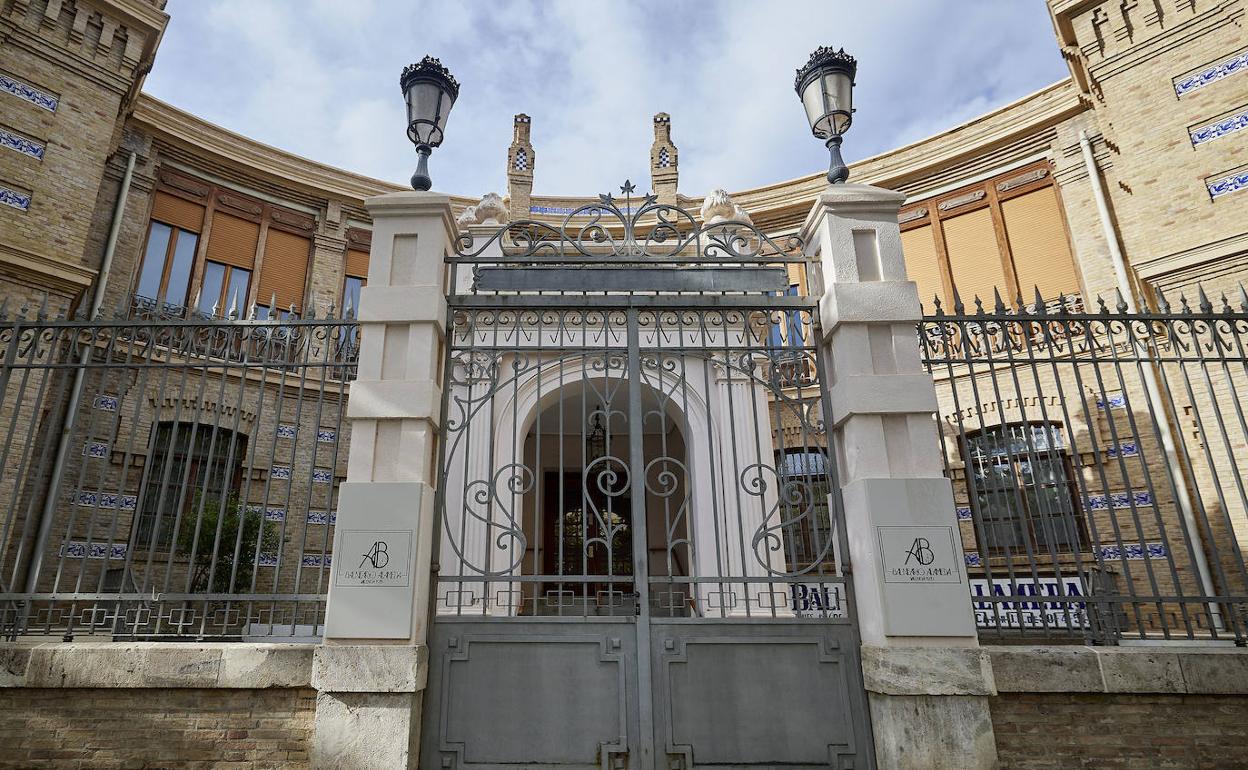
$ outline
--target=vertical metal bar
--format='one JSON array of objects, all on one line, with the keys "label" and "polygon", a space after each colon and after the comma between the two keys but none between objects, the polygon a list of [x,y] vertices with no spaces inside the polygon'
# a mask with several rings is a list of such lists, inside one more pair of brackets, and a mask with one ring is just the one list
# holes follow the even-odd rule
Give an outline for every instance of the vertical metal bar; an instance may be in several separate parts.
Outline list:
[{"label": "vertical metal bar", "polygon": [[627,312],[628,408],[628,421],[630,460],[630,476],[632,480],[631,509],[633,528],[634,582],[639,612],[636,620],[638,672],[639,754],[637,766],[643,770],[650,770],[656,766],[652,684],[650,609],[648,575],[648,543],[644,481],[639,486],[638,482],[644,475],[644,453],[642,421],[639,318],[637,307],[630,307]]}]

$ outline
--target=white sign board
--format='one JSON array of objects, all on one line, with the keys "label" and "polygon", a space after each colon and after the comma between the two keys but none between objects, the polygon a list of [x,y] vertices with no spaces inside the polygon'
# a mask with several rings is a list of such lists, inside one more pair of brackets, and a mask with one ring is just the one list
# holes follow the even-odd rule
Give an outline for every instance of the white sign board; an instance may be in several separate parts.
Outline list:
[{"label": "white sign board", "polygon": [[884,583],[927,584],[960,583],[962,555],[953,527],[943,526],[876,526]]},{"label": "white sign board", "polygon": [[1088,625],[1086,603],[1077,600],[1057,601],[1044,601],[1042,597],[1083,597],[1087,595],[1086,585],[1080,575],[1062,576],[1060,582],[1056,576],[1025,577],[1012,580],[1008,578],[995,578],[990,582],[983,578],[971,578],[969,582],[972,597],[999,596],[1020,597],[1006,601],[973,601],[977,627],[984,628],[1081,628]]},{"label": "white sign board", "polygon": [[335,552],[336,584],[340,586],[375,586],[408,587],[411,579],[410,568],[413,530],[354,530],[343,532]]}]

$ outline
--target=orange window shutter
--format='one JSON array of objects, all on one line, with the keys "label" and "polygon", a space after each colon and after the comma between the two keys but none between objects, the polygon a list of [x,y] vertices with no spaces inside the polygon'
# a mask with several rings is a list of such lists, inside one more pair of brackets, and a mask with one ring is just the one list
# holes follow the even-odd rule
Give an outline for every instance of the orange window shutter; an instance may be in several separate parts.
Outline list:
[{"label": "orange window shutter", "polygon": [[908,278],[917,284],[920,301],[927,312],[933,311],[933,298],[939,296],[947,311],[950,311],[949,298],[945,296],[932,225],[928,225],[901,232],[901,239]]},{"label": "orange window shutter", "polygon": [[1046,187],[1000,203],[1017,275],[1025,301],[1032,302],[1037,286],[1045,299],[1054,299],[1060,294],[1079,293],[1080,286],[1054,187]]},{"label": "orange window shutter", "polygon": [[202,229],[205,210],[203,206],[166,193],[157,191],[154,197],[151,218],[191,232],[199,233]]},{"label": "orange window shutter", "polygon": [[364,279],[368,278],[369,253],[365,251],[350,249],[346,252],[345,267],[345,271],[346,275]]},{"label": "orange window shutter", "polygon": [[219,211],[213,214],[206,254],[206,259],[250,270],[254,265],[259,236],[260,225]]},{"label": "orange window shutter", "polygon": [[267,234],[256,302],[261,305],[268,305],[273,295],[277,297],[277,309],[284,310],[292,306],[298,311],[302,311],[302,303],[311,246],[309,239],[270,227]]},{"label": "orange window shutter", "polygon": [[985,207],[972,212],[947,219],[942,222],[946,246],[954,283],[960,297],[970,313],[974,311],[973,299],[978,295],[987,311],[994,306],[994,288],[998,289],[1008,305],[1012,301],[1014,292],[1006,283],[999,250],[989,208]]}]

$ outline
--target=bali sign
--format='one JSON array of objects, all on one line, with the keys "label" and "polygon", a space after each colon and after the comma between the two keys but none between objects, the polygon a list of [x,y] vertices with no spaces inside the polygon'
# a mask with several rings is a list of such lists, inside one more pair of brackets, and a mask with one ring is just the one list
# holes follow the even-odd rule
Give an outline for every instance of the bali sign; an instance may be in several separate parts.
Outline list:
[{"label": "bali sign", "polygon": [[[982,578],[970,578],[971,597],[999,597],[997,601],[973,600],[977,627],[984,628],[1082,628],[1088,624],[1086,603],[1082,600],[1087,594],[1085,582],[1078,576],[1063,576],[1060,580],[1054,576],[1041,576],[1037,578],[994,578],[991,582]],[[1053,602],[1044,597],[1061,597]]]}]

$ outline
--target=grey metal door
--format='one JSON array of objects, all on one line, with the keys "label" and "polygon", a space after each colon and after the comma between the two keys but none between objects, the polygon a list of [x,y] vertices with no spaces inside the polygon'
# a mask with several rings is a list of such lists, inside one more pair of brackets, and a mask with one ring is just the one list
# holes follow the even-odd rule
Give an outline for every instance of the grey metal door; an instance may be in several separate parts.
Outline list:
[{"label": "grey metal door", "polygon": [[809,266],[792,238],[780,245],[744,222],[702,226],[688,213],[653,201],[604,197],[566,216],[561,228],[537,222],[512,222],[481,245],[464,236],[448,261],[456,291],[449,297],[438,498],[440,548],[429,637],[431,653],[422,742],[423,768],[697,768],[869,768],[872,758],[849,576],[841,559],[845,534],[826,434]]}]

